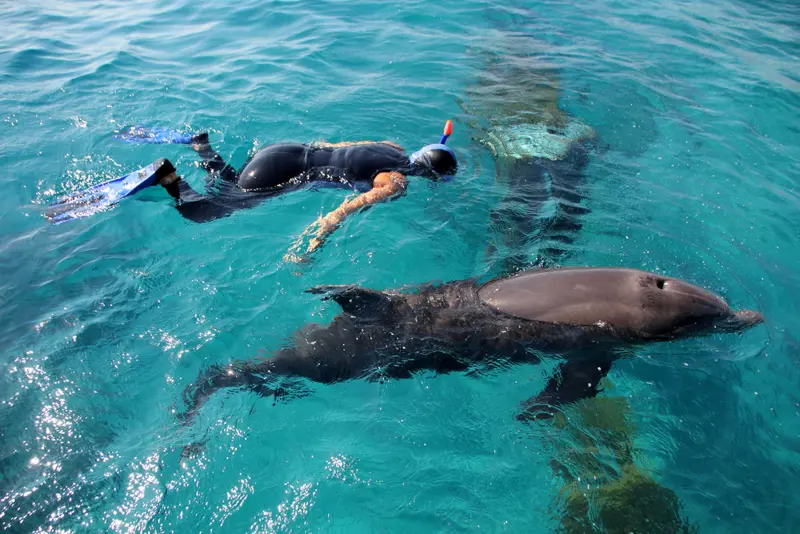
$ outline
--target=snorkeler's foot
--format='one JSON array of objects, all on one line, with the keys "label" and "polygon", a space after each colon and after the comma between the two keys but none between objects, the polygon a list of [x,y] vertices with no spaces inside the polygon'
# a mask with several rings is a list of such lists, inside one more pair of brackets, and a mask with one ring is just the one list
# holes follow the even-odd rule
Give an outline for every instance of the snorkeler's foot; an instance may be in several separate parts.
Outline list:
[{"label": "snorkeler's foot", "polygon": [[193,136],[191,140],[191,145],[194,150],[199,150],[201,147],[209,145],[209,137],[208,132],[202,132]]},{"label": "snorkeler's foot", "polygon": [[156,184],[165,186],[174,182],[178,179],[174,165],[166,158],[161,158],[155,162],[156,166]]}]

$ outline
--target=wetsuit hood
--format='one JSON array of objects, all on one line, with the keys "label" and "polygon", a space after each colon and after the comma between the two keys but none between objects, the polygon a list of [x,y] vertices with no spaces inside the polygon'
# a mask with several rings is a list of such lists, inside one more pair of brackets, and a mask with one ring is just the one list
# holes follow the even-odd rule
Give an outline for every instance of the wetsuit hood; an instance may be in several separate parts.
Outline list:
[{"label": "wetsuit hood", "polygon": [[449,147],[440,143],[423,146],[409,157],[411,164],[429,172],[425,172],[426,176],[445,181],[450,181],[457,170],[457,160],[455,152]]}]

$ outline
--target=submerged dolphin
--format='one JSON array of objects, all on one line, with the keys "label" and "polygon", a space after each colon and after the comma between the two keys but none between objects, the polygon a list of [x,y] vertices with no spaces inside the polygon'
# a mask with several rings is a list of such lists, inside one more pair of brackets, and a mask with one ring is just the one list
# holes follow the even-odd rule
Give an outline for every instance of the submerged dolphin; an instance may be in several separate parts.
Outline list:
[{"label": "submerged dolphin", "polygon": [[[589,209],[586,203],[588,180],[587,170],[592,152],[599,153],[606,148],[593,128],[566,112],[560,103],[563,93],[558,66],[547,59],[554,57],[552,45],[520,32],[499,30],[494,36],[488,50],[480,50],[480,68],[459,104],[464,112],[463,120],[471,128],[473,140],[490,149],[496,164],[496,181],[506,192],[501,201],[490,211],[490,231],[493,236],[485,252],[487,258],[496,268],[493,272],[507,275],[532,266],[550,267],[564,261]],[[529,258],[531,243],[537,243],[537,258]]]},{"label": "submerged dolphin", "polygon": [[478,364],[535,364],[539,360],[534,351],[554,352],[565,356],[559,367],[561,378],[552,377],[542,392],[524,402],[519,419],[545,417],[562,404],[598,395],[598,384],[619,356],[618,349],[639,344],[713,333],[739,331],[763,322],[762,314],[749,310],[733,311],[723,299],[685,281],[635,269],[617,268],[563,268],[530,271],[480,284],[475,279],[420,286],[411,292],[377,291],[354,286],[322,286],[308,290],[334,300],[343,310],[327,326],[312,325],[297,333],[294,346],[281,348],[272,357],[261,360],[235,362],[224,368],[212,367],[185,394],[191,416],[213,392],[226,387],[245,387],[261,395],[283,395],[302,390],[304,381],[328,384],[355,379],[409,378],[417,371],[431,370],[440,373],[466,371]]}]

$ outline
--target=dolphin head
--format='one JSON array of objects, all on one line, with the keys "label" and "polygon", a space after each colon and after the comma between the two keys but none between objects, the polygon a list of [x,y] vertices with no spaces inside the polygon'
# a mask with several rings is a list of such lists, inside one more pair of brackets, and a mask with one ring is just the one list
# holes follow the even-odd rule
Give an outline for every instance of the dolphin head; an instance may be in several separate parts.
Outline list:
[{"label": "dolphin head", "polygon": [[733,310],[721,297],[683,280],[646,273],[640,278],[639,285],[643,295],[641,301],[645,319],[640,326],[641,330],[654,337],[668,339],[719,332],[735,332],[747,329],[764,321],[763,314],[750,310]]},{"label": "dolphin head", "polygon": [[606,267],[568,268],[532,271],[489,282],[478,291],[484,302],[498,311],[524,319],[547,323],[582,325],[593,325],[617,330],[623,337],[644,340],[665,340],[717,332],[731,332],[743,330],[762,322],[764,318],[760,313],[750,310],[734,311],[722,298],[686,281],[636,269]]}]

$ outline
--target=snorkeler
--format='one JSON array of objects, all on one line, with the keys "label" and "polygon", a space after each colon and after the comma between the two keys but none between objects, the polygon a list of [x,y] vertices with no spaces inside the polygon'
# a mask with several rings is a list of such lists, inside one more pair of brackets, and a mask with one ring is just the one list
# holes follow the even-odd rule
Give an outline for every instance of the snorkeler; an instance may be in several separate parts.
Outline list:
[{"label": "snorkeler", "polygon": [[[188,183],[177,175],[174,166],[164,158],[139,171],[70,196],[67,200],[51,207],[48,217],[55,222],[92,214],[97,204],[110,204],[145,187],[162,185],[176,201],[176,207],[183,217],[196,222],[205,222],[229,215],[237,210],[254,207],[266,198],[308,185],[348,187],[361,193],[313,223],[303,234],[316,233],[309,243],[307,253],[317,249],[328,235],[349,215],[360,209],[402,194],[407,187],[407,176],[414,175],[437,180],[450,180],[457,169],[456,154],[445,143],[452,130],[452,123],[448,120],[439,143],[426,145],[408,156],[402,147],[389,141],[372,141],[303,144],[299,143],[279,143],[266,146],[249,158],[239,171],[228,165],[210,145],[207,133],[189,134],[169,130],[135,127],[115,136],[128,142],[164,144],[189,144],[201,158],[200,165],[208,174],[204,194],[196,193]],[[123,192],[120,185],[128,183]],[[96,192],[103,188],[103,195]]]}]

